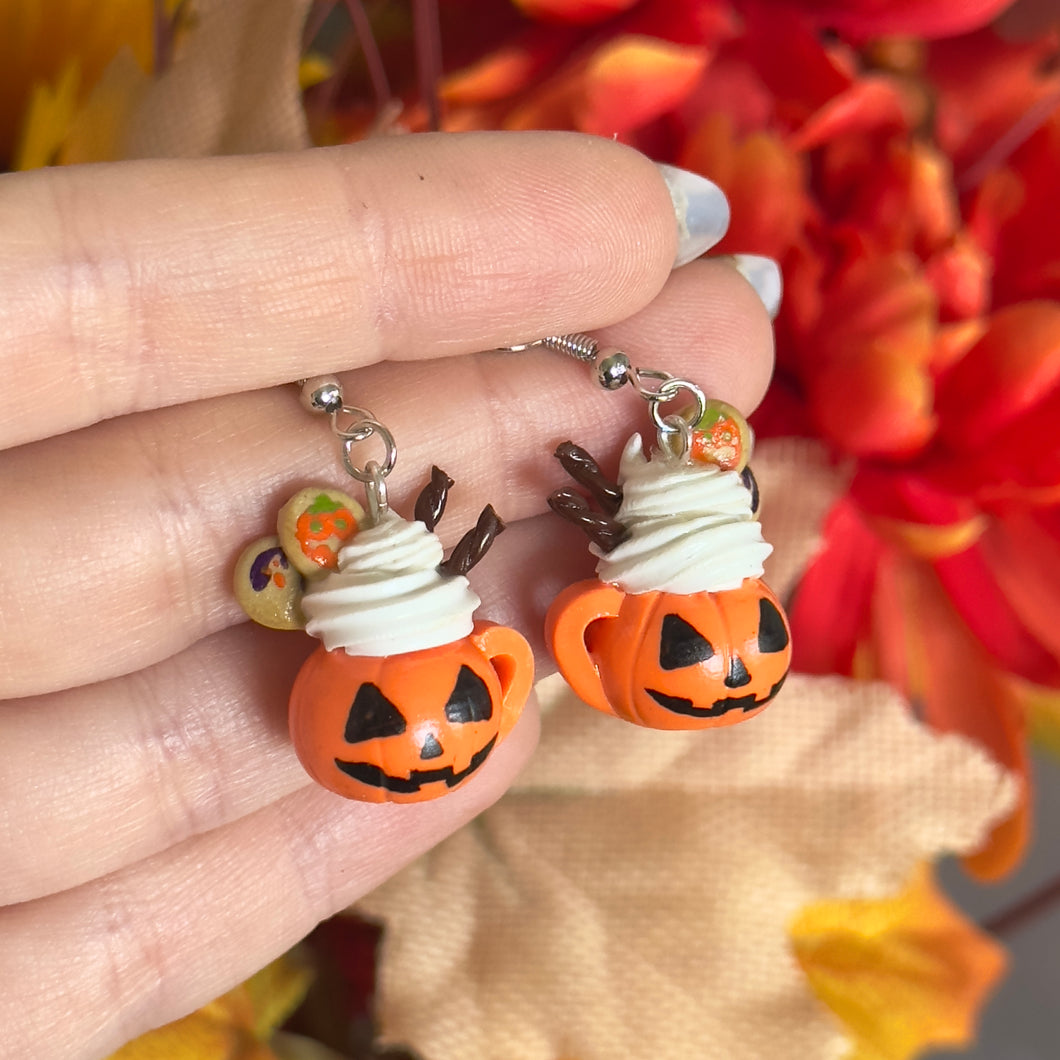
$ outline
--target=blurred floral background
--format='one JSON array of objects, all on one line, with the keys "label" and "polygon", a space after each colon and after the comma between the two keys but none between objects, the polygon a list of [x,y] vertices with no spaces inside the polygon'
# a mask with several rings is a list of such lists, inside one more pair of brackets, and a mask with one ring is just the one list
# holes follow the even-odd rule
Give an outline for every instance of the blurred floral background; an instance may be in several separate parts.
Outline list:
[{"label": "blurred floral background", "polygon": [[[207,1008],[125,1047],[119,1058],[476,1057],[588,1060],[596,1056],[844,1056],[865,1060],[899,1060],[970,1042],[980,1010],[1005,973],[1004,929],[1060,896],[1051,885],[983,930],[955,908],[933,881],[932,861],[955,852],[976,881],[1004,880],[1049,833],[1031,820],[1030,745],[1048,770],[1060,748],[1060,216],[1060,11],[1047,0],[154,0],[0,0],[0,165],[11,170],[126,157],[292,149],[436,129],[572,129],[615,138],[715,180],[731,198],[732,228],[717,252],[768,255],[781,263],[786,291],[776,319],[777,376],[754,421],[772,497],[800,563],[780,579],[790,603],[795,649],[794,701],[823,723],[800,766],[755,789],[791,804],[815,762],[831,761],[804,835],[758,863],[716,856],[726,837],[690,840],[679,856],[712,865],[707,895],[775,887],[771,935],[750,951],[744,975],[762,988],[710,1018],[715,1043],[729,1027],[798,1010],[821,1013],[822,1043],[779,1053],[749,1043],[735,1052],[704,1044],[702,1022],[687,1025],[691,1051],[639,1030],[645,1049],[628,1054],[543,1003],[529,1019],[541,1033],[540,1048],[504,1052],[486,1032],[471,1041],[425,1029],[388,962],[411,961],[420,995],[431,998],[432,973],[403,939],[402,914],[434,894],[413,872]],[[813,875],[821,854],[814,829],[835,835],[852,796],[842,763],[868,761],[864,796],[880,834],[846,866]],[[561,690],[546,723],[540,767],[484,827],[529,843],[567,716]],[[490,985],[475,977],[475,930],[459,942],[462,990],[483,1022]],[[619,785],[642,800],[703,797],[661,783],[662,769]],[[458,875],[479,864],[473,838],[458,838],[432,864]],[[777,761],[789,754],[799,725],[778,720],[765,738]],[[567,799],[600,807],[617,792],[588,777]],[[773,944],[789,978],[779,985],[752,958]],[[620,933],[623,915],[602,905],[580,914]],[[580,879],[570,851],[546,851],[572,887]],[[891,836],[882,822],[897,803],[919,807]],[[712,990],[687,986],[686,1010],[706,1013]],[[521,997],[536,987],[494,967],[493,978]],[[834,753],[851,726],[864,725],[865,746]],[[468,893],[485,894],[491,866],[483,854]],[[714,795],[758,784],[731,770]],[[756,828],[776,819],[766,794]]]}]

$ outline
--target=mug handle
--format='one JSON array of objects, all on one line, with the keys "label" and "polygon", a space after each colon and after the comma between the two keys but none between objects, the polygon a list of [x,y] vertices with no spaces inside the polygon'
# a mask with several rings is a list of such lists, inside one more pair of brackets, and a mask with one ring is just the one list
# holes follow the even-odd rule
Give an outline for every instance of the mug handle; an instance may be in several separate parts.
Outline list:
[{"label": "mug handle", "polygon": [[514,726],[533,687],[534,675],[534,659],[531,647],[522,635],[509,627],[485,621],[475,621],[470,639],[486,657],[497,675],[501,686],[502,701],[501,705],[502,715],[498,738],[504,739]]},{"label": "mug handle", "polygon": [[596,621],[616,618],[627,595],[613,584],[594,579],[589,579],[571,585],[555,598],[546,616],[545,629],[546,640],[562,674],[577,696],[591,706],[605,713],[615,715],[614,710],[607,698],[597,664],[589,651],[585,636],[589,626]]}]

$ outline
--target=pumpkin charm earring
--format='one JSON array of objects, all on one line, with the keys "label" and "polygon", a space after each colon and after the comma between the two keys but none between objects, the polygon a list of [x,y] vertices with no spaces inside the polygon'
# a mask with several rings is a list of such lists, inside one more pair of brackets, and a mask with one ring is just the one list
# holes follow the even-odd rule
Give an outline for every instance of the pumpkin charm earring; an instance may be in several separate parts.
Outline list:
[{"label": "pumpkin charm earring", "polygon": [[[698,386],[656,370],[636,369],[621,350],[603,350],[588,336],[561,336],[534,343],[572,354],[596,366],[597,380],[606,390],[631,384],[648,403],[657,443],[649,455],[637,433],[625,445],[616,481],[608,481],[587,451],[567,441],[555,454],[574,481],[586,489],[595,505],[572,489],[557,490],[548,500],[552,509],[587,532],[598,560],[597,577],[572,585],[556,598],[546,616],[546,638],[562,674],[578,696],[593,707],[633,723],[659,729],[696,729],[731,725],[759,714],[781,689],[791,662],[790,630],[780,602],[760,577],[771,546],[763,540],[757,517],[758,490],[748,464],[753,442],[751,429],[736,408],[707,398]],[[691,399],[691,405],[666,415],[662,406]]]},{"label": "pumpkin charm earring", "polygon": [[[251,544],[236,567],[236,594],[250,616],[263,624],[303,628],[322,642],[298,672],[289,699],[289,726],[294,747],[306,771],[321,785],[345,797],[370,802],[418,802],[442,796],[472,776],[515,725],[533,683],[533,661],[531,647],[517,631],[472,617],[480,602],[465,574],[482,558],[504,525],[489,505],[446,560],[434,528],[442,517],[452,480],[436,467],[416,504],[413,521],[390,511],[385,483],[397,460],[391,432],[368,411],[344,405],[337,380],[306,381],[302,391],[307,406],[330,415],[333,431],[341,440],[345,469],[365,486],[366,510],[344,494],[316,486],[301,491],[281,510],[278,535]],[[354,463],[352,449],[374,437],[383,442],[383,462]]]}]

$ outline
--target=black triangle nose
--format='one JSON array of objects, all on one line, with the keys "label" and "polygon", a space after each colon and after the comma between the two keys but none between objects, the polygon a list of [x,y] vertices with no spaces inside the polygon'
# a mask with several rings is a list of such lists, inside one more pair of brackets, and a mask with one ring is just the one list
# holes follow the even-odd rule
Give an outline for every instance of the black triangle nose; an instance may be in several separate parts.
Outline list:
[{"label": "black triangle nose", "polygon": [[436,758],[443,754],[443,749],[433,733],[428,733],[421,746],[420,760],[428,760]]},{"label": "black triangle nose", "polygon": [[751,682],[751,677],[741,659],[737,656],[733,656],[728,673],[724,681],[724,684],[727,688],[736,689],[744,686]]}]

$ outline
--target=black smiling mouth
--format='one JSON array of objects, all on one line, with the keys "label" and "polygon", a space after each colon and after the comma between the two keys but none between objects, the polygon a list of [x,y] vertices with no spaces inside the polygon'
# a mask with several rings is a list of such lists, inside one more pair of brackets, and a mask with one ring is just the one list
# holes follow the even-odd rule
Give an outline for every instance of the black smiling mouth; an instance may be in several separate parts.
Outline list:
[{"label": "black smiling mouth", "polygon": [[452,766],[431,770],[413,770],[407,778],[391,776],[374,764],[362,762],[349,762],[335,758],[335,764],[340,770],[354,779],[369,786],[380,788],[397,793],[415,793],[428,784],[443,782],[449,788],[454,787],[478,769],[488,757],[497,741],[496,735],[484,747],[473,756],[465,769],[454,773]]},{"label": "black smiling mouth", "polygon": [[709,707],[697,707],[690,698],[669,695],[650,688],[645,689],[648,695],[662,707],[676,714],[700,718],[719,717],[733,710],[750,711],[764,705],[773,699],[780,690],[787,675],[785,674],[770,690],[767,696],[761,699],[756,698],[753,694],[737,697],[718,699]]}]

